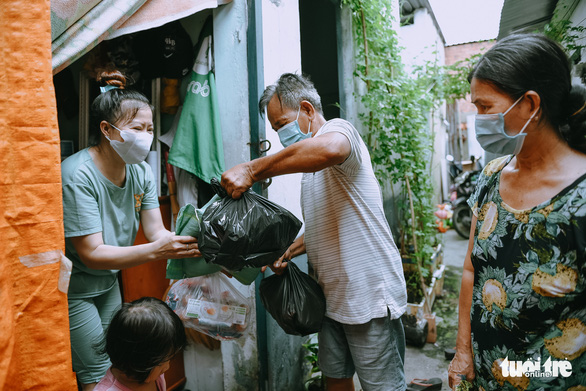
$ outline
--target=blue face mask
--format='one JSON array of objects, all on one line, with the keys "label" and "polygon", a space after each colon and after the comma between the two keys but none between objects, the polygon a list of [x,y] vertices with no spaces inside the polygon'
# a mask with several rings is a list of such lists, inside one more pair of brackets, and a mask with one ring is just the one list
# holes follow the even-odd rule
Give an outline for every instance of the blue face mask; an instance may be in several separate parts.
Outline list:
[{"label": "blue face mask", "polygon": [[311,137],[312,133],[310,132],[311,128],[311,122],[310,120],[309,127],[307,135],[301,131],[299,125],[298,120],[300,111],[299,107],[296,120],[293,121],[281,127],[277,132],[281,143],[285,148],[297,142]]},{"label": "blue face mask", "polygon": [[523,97],[522,95],[512,106],[503,113],[493,114],[476,114],[475,121],[475,125],[476,137],[479,143],[484,150],[489,152],[506,155],[512,154],[517,155],[521,150],[526,134],[524,131],[530,122],[536,114],[538,110],[536,110],[525,124],[519,133],[513,136],[509,136],[505,130],[504,117]]}]

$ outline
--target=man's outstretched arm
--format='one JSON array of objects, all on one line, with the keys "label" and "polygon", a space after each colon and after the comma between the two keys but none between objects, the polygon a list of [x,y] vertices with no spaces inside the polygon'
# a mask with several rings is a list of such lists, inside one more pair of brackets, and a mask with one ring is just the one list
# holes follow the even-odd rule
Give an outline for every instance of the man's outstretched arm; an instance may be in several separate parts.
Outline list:
[{"label": "man's outstretched arm", "polygon": [[300,172],[316,172],[331,166],[343,163],[350,154],[351,146],[346,136],[337,132],[331,132],[326,134],[300,141],[275,154],[263,157],[244,163],[235,166],[222,174],[221,184],[232,198],[240,198],[241,194],[250,188],[255,182],[276,176]]}]

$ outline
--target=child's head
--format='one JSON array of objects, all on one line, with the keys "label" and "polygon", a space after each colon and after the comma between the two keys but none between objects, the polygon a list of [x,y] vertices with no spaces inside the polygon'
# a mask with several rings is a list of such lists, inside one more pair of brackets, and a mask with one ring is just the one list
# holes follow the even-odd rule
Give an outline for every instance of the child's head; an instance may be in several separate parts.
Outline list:
[{"label": "child's head", "polygon": [[167,363],[172,357],[183,349],[187,343],[184,327],[180,318],[161,300],[150,297],[145,297],[129,303],[124,303],[113,317],[106,333],[105,344],[105,351],[109,356],[113,367],[140,383],[144,383],[148,378],[155,367],[158,373],[155,378],[165,371],[168,367],[162,366],[163,370],[157,367]]}]

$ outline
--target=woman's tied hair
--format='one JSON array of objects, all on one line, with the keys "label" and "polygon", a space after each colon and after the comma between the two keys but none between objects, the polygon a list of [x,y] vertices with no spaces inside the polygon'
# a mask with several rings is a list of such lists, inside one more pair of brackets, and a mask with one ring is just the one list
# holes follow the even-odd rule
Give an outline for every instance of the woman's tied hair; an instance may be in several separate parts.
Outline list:
[{"label": "woman's tied hair", "polygon": [[154,108],[150,104],[148,100],[141,92],[129,89],[125,89],[126,83],[126,77],[120,72],[116,70],[103,70],[98,73],[96,80],[101,87],[115,87],[102,93],[95,98],[90,109],[90,135],[89,144],[92,146],[99,145],[101,138],[100,122],[104,121],[116,125],[123,124],[132,121],[140,109],[147,108],[154,112]]},{"label": "woman's tied hair", "polygon": [[297,110],[299,108],[302,101],[308,101],[319,113],[323,115],[323,111],[320,97],[314,85],[306,75],[299,75],[291,73],[285,73],[280,77],[276,83],[267,87],[266,88],[259,102],[259,111],[263,117],[264,113],[271,99],[276,95],[278,98],[282,108]]},{"label": "woman's tied hair", "polygon": [[570,61],[563,48],[556,42],[542,34],[526,34],[514,34],[504,38],[486,52],[468,76],[469,82],[474,78],[490,83],[498,89],[515,100],[528,91],[535,91],[541,99],[540,114],[540,120],[548,121],[569,146],[579,151],[586,152],[586,124],[584,112],[579,111],[586,99],[586,94],[582,85],[572,85]]}]

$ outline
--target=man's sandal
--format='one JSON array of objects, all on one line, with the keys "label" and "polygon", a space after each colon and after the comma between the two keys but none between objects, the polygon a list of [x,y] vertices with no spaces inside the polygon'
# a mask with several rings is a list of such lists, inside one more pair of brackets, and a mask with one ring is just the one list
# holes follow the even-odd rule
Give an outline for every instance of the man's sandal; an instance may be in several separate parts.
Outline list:
[{"label": "man's sandal", "polygon": [[439,378],[431,378],[429,379],[415,379],[407,385],[407,391],[420,391],[424,390],[429,391],[434,391],[432,390],[440,391],[442,387],[442,380]]},{"label": "man's sandal", "polygon": [[452,360],[454,357],[456,353],[456,349],[454,348],[447,348],[445,349],[444,350],[444,355],[446,360]]}]

